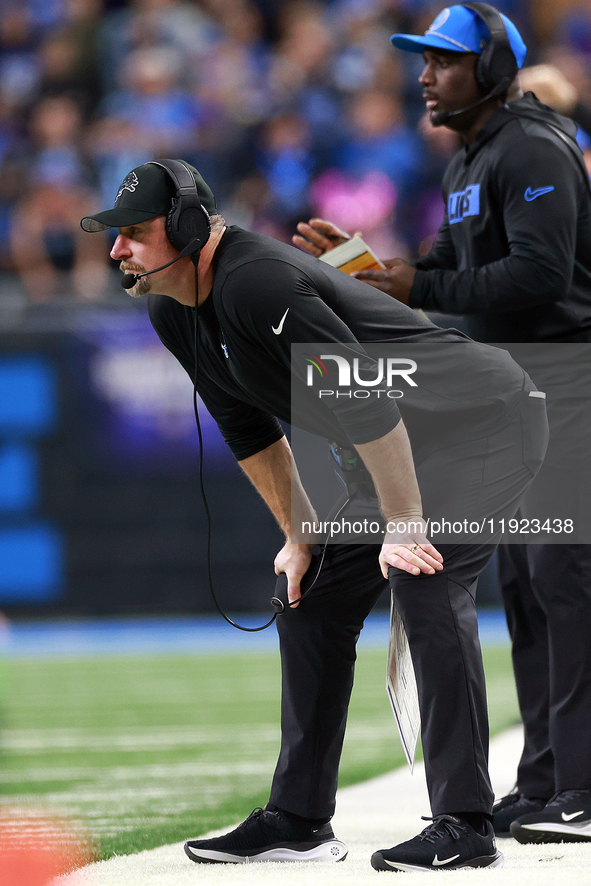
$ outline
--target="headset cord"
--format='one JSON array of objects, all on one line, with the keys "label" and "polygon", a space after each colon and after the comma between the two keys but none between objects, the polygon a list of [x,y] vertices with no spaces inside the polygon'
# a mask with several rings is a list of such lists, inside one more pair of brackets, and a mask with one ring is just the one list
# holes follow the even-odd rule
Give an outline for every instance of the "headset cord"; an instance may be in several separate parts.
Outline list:
[{"label": "headset cord", "polygon": [[[207,526],[206,537],[206,555],[208,584],[211,596],[216,608],[225,621],[237,629],[247,632],[259,632],[271,626],[275,621],[278,615],[285,611],[285,604],[277,597],[272,597],[272,604],[276,610],[271,618],[266,624],[256,627],[247,627],[239,624],[230,618],[223,610],[217,598],[214,587],[212,571],[212,519],[203,479],[203,440],[200,420],[198,410],[196,379],[193,390],[193,402],[198,434],[199,448],[199,486],[205,513]],[[294,607],[308,596],[318,581],[324,562],[328,545],[332,534],[332,528],[322,546],[320,562],[315,576],[311,584],[298,599],[287,603],[288,608]],[[348,497],[337,513],[334,519],[338,519],[342,511],[348,503]]]},{"label": "headset cord", "polygon": [[[298,604],[308,596],[313,589],[320,575],[324,561],[328,545],[332,536],[332,526],[327,537],[323,543],[320,562],[315,576],[311,584],[301,596],[296,600],[287,603],[288,607],[292,607]],[[330,522],[336,522],[344,509],[350,500],[348,495],[346,499]],[[273,598],[273,600],[277,600],[277,598]],[[283,612],[282,608],[279,612]]]},{"label": "headset cord", "polygon": [[196,262],[193,256],[195,267],[195,298],[194,321],[194,352],[193,405],[197,428],[199,449],[198,465],[199,487],[204,509],[206,516],[206,557],[208,584],[211,596],[217,610],[227,623],[240,630],[247,632],[257,632],[268,628],[276,619],[278,612],[276,611],[267,623],[258,627],[248,627],[241,625],[234,621],[223,611],[215,593],[212,571],[212,522],[211,513],[205,489],[203,471],[204,460],[203,456],[204,452],[203,437],[198,408],[197,380],[198,376],[198,284],[197,268],[198,255]]},{"label": "headset cord", "polygon": [[207,522],[206,539],[206,557],[208,582],[210,593],[216,608],[225,621],[237,629],[248,632],[257,632],[265,629],[271,625],[276,619],[278,612],[274,613],[272,617],[266,624],[256,627],[247,627],[239,624],[231,619],[222,609],[216,595],[213,582],[212,567],[212,519],[203,479],[203,439],[197,404],[197,389],[194,385],[194,408],[197,426],[199,445],[199,486]]},{"label": "headset cord", "polygon": [[[230,618],[223,610],[217,598],[214,587],[212,569],[212,522],[211,513],[205,489],[203,471],[204,455],[203,437],[198,408],[197,378],[198,374],[198,322],[197,318],[198,302],[197,263],[194,261],[196,269],[195,277],[196,281],[196,299],[194,313],[194,353],[193,404],[198,436],[199,452],[198,462],[199,468],[199,487],[205,513],[207,526],[206,535],[206,557],[208,584],[211,596],[215,606],[219,613],[225,621],[237,629],[247,632],[258,632],[266,629],[274,623],[278,615],[285,611],[285,605],[282,600],[274,596],[270,602],[276,611],[266,624],[256,627],[247,627],[239,624]],[[307,597],[313,589],[320,575],[324,562],[328,545],[332,536],[332,527],[323,544],[319,566],[313,581],[303,594],[296,600],[287,603],[287,607],[294,607]],[[338,518],[349,501],[349,496],[335,515],[334,520]]]}]

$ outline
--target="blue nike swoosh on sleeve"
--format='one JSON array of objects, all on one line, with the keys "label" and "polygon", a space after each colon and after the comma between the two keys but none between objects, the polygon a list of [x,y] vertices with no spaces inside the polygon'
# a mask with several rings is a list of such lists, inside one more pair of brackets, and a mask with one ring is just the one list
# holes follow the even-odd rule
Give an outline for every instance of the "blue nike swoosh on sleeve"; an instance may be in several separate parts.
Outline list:
[{"label": "blue nike swoosh on sleeve", "polygon": [[534,200],[538,197],[544,194],[551,192],[555,190],[555,186],[550,186],[546,187],[540,188],[533,190],[529,187],[525,190],[524,196],[526,201],[530,202]]}]

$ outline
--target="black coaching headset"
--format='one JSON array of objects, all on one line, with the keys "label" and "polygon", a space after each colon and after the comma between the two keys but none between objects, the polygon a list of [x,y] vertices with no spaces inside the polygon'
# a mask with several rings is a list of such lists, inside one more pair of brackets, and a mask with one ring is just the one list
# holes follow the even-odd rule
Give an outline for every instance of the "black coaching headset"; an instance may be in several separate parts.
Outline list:
[{"label": "black coaching headset", "polygon": [[479,86],[487,93],[494,95],[500,95],[508,90],[518,73],[518,66],[502,17],[496,9],[488,4],[479,2],[466,2],[461,5],[475,12],[484,23],[490,34],[490,41],[484,45],[479,55],[475,74]]},{"label": "black coaching headset", "polygon": [[169,240],[175,249],[181,252],[189,247],[192,241],[200,241],[195,246],[195,251],[202,248],[209,238],[211,227],[210,216],[201,202],[193,174],[189,167],[181,161],[170,159],[164,159],[155,161],[148,161],[153,165],[159,166],[166,171],[176,186],[176,196],[172,198],[172,207],[166,218],[166,232]]},{"label": "black coaching headset", "polygon": [[[488,4],[479,2],[466,2],[461,5],[475,12],[485,24],[490,34],[491,40],[484,45],[478,58],[475,74],[478,85],[488,94],[486,98],[496,95],[501,95],[508,90],[518,73],[518,67],[502,17],[496,9]],[[568,148],[581,172],[586,186],[591,197],[591,185],[585,164],[576,140],[568,135],[548,121],[525,113],[520,109],[519,116],[542,124],[554,133]],[[453,116],[456,112],[452,112],[446,116]]]},{"label": "black coaching headset", "polygon": [[127,290],[133,287],[139,279],[160,272],[184,257],[190,256],[196,268],[201,249],[209,239],[211,228],[210,216],[200,200],[196,183],[191,169],[181,161],[168,159],[154,161],[147,161],[152,165],[157,165],[165,170],[176,186],[176,195],[172,199],[172,206],[165,219],[165,229],[171,245],[179,251],[179,255],[163,266],[137,274],[129,272],[123,275],[121,282],[122,287]]},{"label": "black coaching headset", "polygon": [[471,104],[453,111],[436,112],[431,118],[434,125],[445,125],[452,119],[483,104],[494,96],[500,96],[508,91],[518,72],[518,64],[510,43],[505,25],[499,12],[489,4],[477,2],[465,2],[462,6],[473,11],[483,22],[490,33],[490,41],[484,41],[477,62],[475,73],[476,81],[484,92],[484,96]]}]

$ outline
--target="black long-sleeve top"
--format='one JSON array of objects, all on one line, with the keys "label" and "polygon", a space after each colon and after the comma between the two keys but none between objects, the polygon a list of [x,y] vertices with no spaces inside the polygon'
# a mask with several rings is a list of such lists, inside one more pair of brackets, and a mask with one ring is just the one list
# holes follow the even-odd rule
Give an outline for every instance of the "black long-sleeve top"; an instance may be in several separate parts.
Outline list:
[{"label": "black long-sleeve top", "polygon": [[[403,414],[412,442],[415,428],[435,446],[446,435],[450,416],[453,425],[480,434],[489,420],[496,421],[524,387],[524,375],[503,351],[475,343],[456,330],[442,329],[383,293],[298,250],[269,237],[229,227],[215,250],[213,291],[196,311],[167,296],[150,295],[149,316],[162,342],[182,363],[237,459],[243,459],[273,444],[284,434],[277,418],[341,444],[362,443],[380,438],[394,428]],[[363,359],[363,343],[385,342],[413,350],[418,366],[412,401],[375,397],[318,397],[318,385],[308,386],[307,362],[300,355],[292,360],[292,343],[322,343],[321,354],[342,349]],[[423,346],[440,345],[425,359]],[[335,372],[322,386],[335,387]],[[295,420],[292,410],[294,398],[299,403]],[[450,343],[461,347],[462,360],[456,347],[450,352]]]},{"label": "black long-sleeve top", "polygon": [[[442,189],[446,207],[444,220],[430,254],[415,263],[417,271],[410,298],[411,306],[446,313],[465,315],[468,334],[476,340],[490,342],[591,341],[591,204],[589,183],[578,147],[573,139],[577,127],[530,95],[501,107],[491,116],[473,144],[459,151],[451,162],[444,177]],[[567,143],[550,128],[549,124],[565,133]]]}]

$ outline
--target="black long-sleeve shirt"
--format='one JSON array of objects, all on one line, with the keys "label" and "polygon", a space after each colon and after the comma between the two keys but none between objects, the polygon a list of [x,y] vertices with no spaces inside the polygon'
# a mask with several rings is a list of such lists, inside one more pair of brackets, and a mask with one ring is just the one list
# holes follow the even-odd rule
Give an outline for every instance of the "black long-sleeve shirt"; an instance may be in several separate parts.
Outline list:
[{"label": "black long-sleeve shirt", "polygon": [[[413,430],[442,444],[451,417],[453,426],[473,429],[473,433],[484,433],[488,421],[496,421],[524,387],[524,375],[502,351],[475,343],[456,330],[444,330],[379,291],[314,258],[269,237],[231,227],[223,234],[214,256],[213,290],[197,311],[165,296],[150,295],[149,316],[162,342],[183,365],[236,457],[241,460],[273,444],[284,434],[277,418],[341,444],[363,443],[380,438],[395,427],[402,413],[413,441]],[[361,343],[394,343],[401,348],[415,347],[419,381],[412,402],[378,397],[319,397],[317,387],[309,387],[305,361],[292,360],[292,343],[323,343],[322,354],[345,347],[351,355],[365,355]],[[462,358],[449,350],[448,344],[460,345]],[[295,418],[292,409],[294,396],[299,404]],[[423,345],[429,346],[429,359],[424,358]]]},{"label": "black long-sleeve shirt", "polygon": [[[433,248],[427,256],[416,262],[417,272],[411,294],[410,306],[446,313],[465,315],[468,334],[476,340],[490,342],[591,341],[591,203],[589,186],[574,137],[576,127],[530,95],[501,107],[491,116],[473,144],[459,151],[448,167],[442,184],[446,213]],[[571,148],[547,124],[564,131]]]}]

